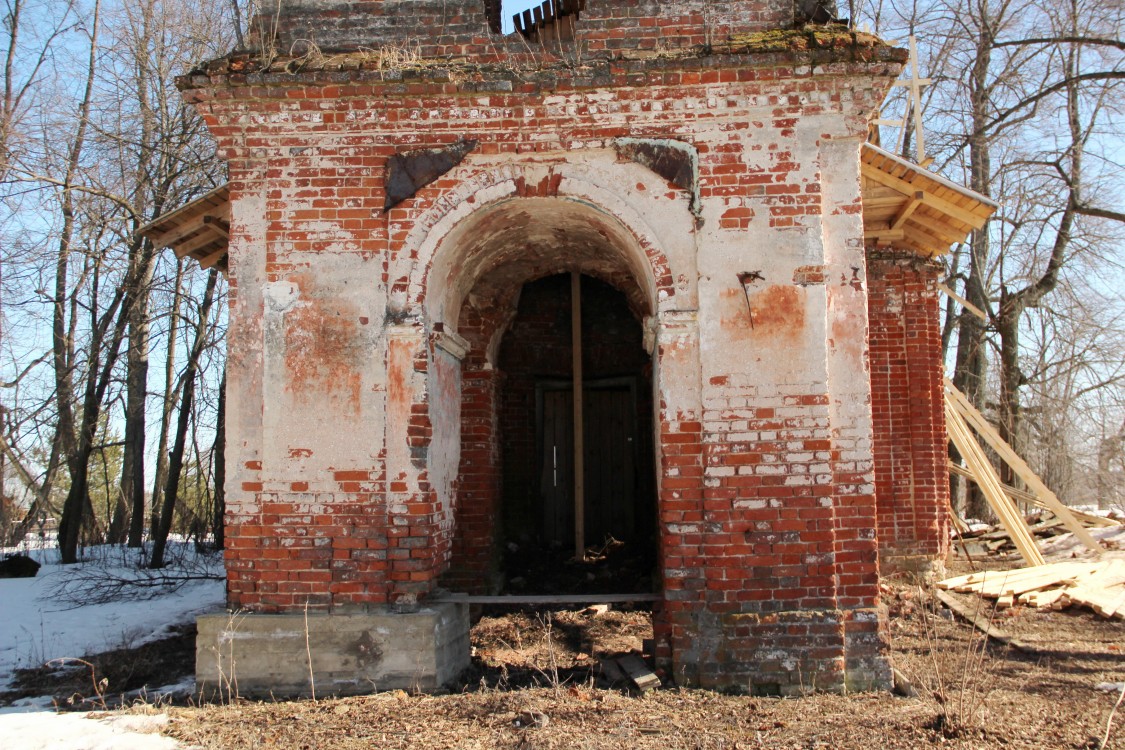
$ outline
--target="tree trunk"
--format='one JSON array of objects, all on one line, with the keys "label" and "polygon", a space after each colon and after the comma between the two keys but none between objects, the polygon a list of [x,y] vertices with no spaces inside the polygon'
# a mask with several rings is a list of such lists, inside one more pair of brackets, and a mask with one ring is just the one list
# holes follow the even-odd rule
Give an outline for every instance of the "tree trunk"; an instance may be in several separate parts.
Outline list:
[{"label": "tree trunk", "polygon": [[150,306],[150,292],[155,254],[149,242],[137,243],[134,254],[135,262],[129,285],[130,316],[129,325],[129,344],[126,354],[126,395],[123,461],[121,484],[122,501],[129,508],[128,547],[138,548],[142,545],[145,513],[145,428],[149,362]]},{"label": "tree trunk", "polygon": [[212,450],[213,472],[215,487],[214,501],[212,519],[212,530],[214,542],[216,549],[223,549],[225,542],[225,426],[226,412],[226,371],[225,365],[220,385],[217,415],[216,432]]},{"label": "tree trunk", "polygon": [[191,415],[199,362],[206,341],[208,330],[208,321],[218,277],[218,271],[212,267],[208,280],[201,306],[193,344],[185,372],[176,432],[173,448],[169,456],[168,470],[157,533],[154,537],[150,568],[162,568],[165,563],[164,558],[167,540],[170,531],[177,498],[189,423]]},{"label": "tree trunk", "polygon": [[[73,183],[78,174],[86,135],[92,99],[98,50],[98,34],[100,23],[100,0],[95,0],[88,61],[83,99],[79,109],[79,119],[74,139],[69,150],[66,176],[63,186],[61,212],[63,218],[56,269],[53,321],[54,340],[53,344],[56,397],[59,413],[58,427],[71,476],[71,488],[64,504],[58,530],[60,561],[64,564],[76,563],[79,535],[88,503],[86,475],[92,439],[87,439],[85,446],[80,445],[81,439],[76,432],[73,409],[72,364],[72,338],[65,326],[64,318],[67,301],[70,297],[69,272],[70,251],[74,235],[75,213]],[[88,362],[88,371],[95,372],[99,351],[92,347],[93,356]],[[97,425],[83,424],[83,434]]]},{"label": "tree trunk", "polygon": [[162,503],[164,484],[168,469],[167,447],[172,410],[176,395],[174,386],[175,380],[175,364],[176,340],[183,294],[182,288],[184,265],[182,259],[177,259],[172,308],[169,317],[169,329],[166,335],[168,342],[165,364],[165,372],[161,419],[161,430],[158,441],[157,456],[153,486],[150,526],[150,539],[156,539],[160,524],[160,508]]},{"label": "tree trunk", "polygon": [[[988,83],[993,37],[987,4],[983,3],[980,8],[980,32],[976,42],[976,53],[969,80],[972,133],[968,137],[970,162],[970,188],[988,197],[991,191],[991,164],[988,128],[991,89]],[[958,337],[953,382],[978,409],[982,406],[984,381],[987,369],[985,323],[963,308],[958,323]],[[972,234],[969,250],[969,271],[964,293],[967,300],[981,310],[989,311],[986,277],[990,253],[989,228],[987,224]],[[976,485],[954,484],[954,494],[965,516],[989,520],[994,516]],[[954,460],[960,460],[955,450],[951,449]]]}]

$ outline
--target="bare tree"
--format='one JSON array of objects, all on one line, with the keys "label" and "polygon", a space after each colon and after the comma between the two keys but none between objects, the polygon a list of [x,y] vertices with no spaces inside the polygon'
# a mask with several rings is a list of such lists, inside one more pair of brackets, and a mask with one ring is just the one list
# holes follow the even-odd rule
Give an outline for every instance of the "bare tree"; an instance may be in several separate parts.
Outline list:
[{"label": "bare tree", "polygon": [[210,312],[215,298],[215,291],[219,274],[214,267],[210,272],[195,326],[195,334],[183,380],[182,392],[176,431],[172,450],[169,457],[169,465],[162,506],[157,524],[157,532],[154,536],[150,568],[159,568],[165,565],[164,557],[167,540],[172,525],[173,515],[176,505],[190,418],[193,410],[195,392],[200,362],[211,330]]},{"label": "bare tree", "polygon": [[[1021,341],[1031,323],[1029,313],[1050,317],[1055,296],[1072,275],[1089,275],[1096,265],[1112,263],[1110,254],[1121,235],[1108,225],[1120,218],[1112,196],[1121,185],[1120,172],[1108,160],[1118,128],[1123,56],[1121,5],[1110,0],[924,0],[900,3],[877,1],[867,13],[887,27],[918,34],[927,76],[935,81],[928,91],[927,142],[941,172],[1002,204],[992,221],[951,254],[947,282],[987,316],[984,322],[952,300],[947,300],[942,345],[954,348],[953,380],[980,409],[993,414],[1004,436],[1022,452],[1035,452],[1025,439],[1048,440],[1047,434],[1021,428],[1021,396],[1033,383],[1032,367],[1025,360],[1036,352]],[[974,493],[967,497],[965,512],[978,518],[990,515],[984,500]],[[1122,302],[1114,298],[1105,312],[1111,318]],[[1100,388],[1119,387],[1107,380]]]}]

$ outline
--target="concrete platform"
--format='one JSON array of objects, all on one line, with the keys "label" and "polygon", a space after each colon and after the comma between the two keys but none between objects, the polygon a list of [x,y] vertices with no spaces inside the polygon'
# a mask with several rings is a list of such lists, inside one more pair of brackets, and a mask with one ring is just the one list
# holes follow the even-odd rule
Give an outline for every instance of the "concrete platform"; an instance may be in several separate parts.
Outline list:
[{"label": "concrete platform", "polygon": [[207,697],[284,697],[315,696],[364,694],[384,690],[434,691],[455,680],[470,662],[468,605],[443,602],[408,612],[386,609],[361,613],[215,614],[197,617],[196,675],[197,689]]}]

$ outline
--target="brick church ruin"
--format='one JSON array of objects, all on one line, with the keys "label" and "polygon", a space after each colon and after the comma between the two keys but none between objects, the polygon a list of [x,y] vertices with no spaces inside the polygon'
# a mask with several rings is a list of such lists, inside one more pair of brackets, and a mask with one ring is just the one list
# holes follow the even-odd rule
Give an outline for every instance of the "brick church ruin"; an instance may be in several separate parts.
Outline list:
[{"label": "brick church ruin", "polygon": [[574,557],[616,539],[646,561],[646,567],[614,569],[578,593],[653,601],[654,663],[678,684],[766,693],[879,688],[892,679],[878,588],[879,570],[927,568],[947,552],[947,481],[936,257],[984,222],[994,205],[866,142],[869,127],[907,54],[843,25],[812,25],[790,0],[550,0],[518,17],[514,34],[502,35],[500,0],[285,0],[257,21],[253,49],[207,63],[178,81],[229,161],[229,184],[146,228],[155,242],[229,271],[226,561],[230,614],[200,618],[198,680],[211,686],[235,677],[242,693],[301,693],[346,693],[398,687],[437,688],[468,664],[469,607],[474,595],[543,594],[535,577],[511,565],[513,550]]}]

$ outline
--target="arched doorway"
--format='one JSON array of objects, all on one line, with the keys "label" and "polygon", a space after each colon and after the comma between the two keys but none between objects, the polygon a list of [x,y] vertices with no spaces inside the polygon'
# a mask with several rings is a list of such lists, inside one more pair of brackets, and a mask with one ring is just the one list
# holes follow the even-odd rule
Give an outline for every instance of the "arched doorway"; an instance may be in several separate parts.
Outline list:
[{"label": "arched doorway", "polygon": [[[463,343],[459,371],[459,457],[454,505],[450,567],[443,583],[453,590],[480,593],[652,593],[656,558],[656,455],[654,435],[652,328],[657,299],[655,277],[637,240],[614,217],[586,203],[558,198],[507,199],[473,213],[445,237],[426,284],[431,327]],[[575,350],[573,319],[576,301],[581,311],[580,342]],[[581,379],[581,418],[574,406],[576,377]],[[452,382],[436,368],[435,381]],[[448,411],[448,406],[430,406],[431,413]],[[586,567],[566,566],[567,561],[585,562]],[[442,399],[449,389],[433,388]]]},{"label": "arched doorway", "polygon": [[[630,309],[625,295],[603,281],[586,275],[559,274],[524,283],[514,316],[499,346],[498,365],[504,379],[499,401],[497,432],[501,448],[501,540],[503,582],[508,591],[549,593],[619,593],[651,591],[655,544],[655,475],[652,436],[652,359],[643,346],[643,323]],[[575,368],[580,367],[581,400],[575,405]],[[573,322],[580,319],[580,336],[574,337]],[[580,361],[575,362],[575,341],[579,342]],[[575,462],[576,451],[582,451],[582,462]]]}]

